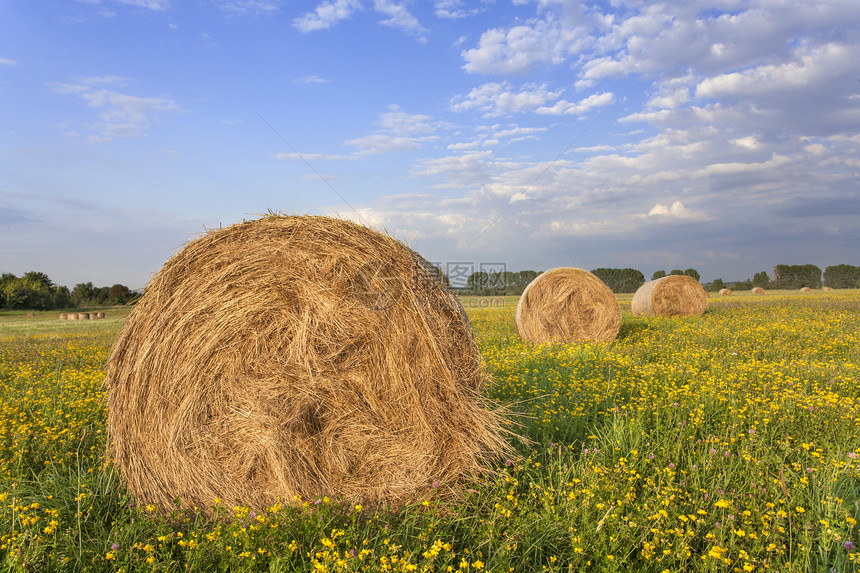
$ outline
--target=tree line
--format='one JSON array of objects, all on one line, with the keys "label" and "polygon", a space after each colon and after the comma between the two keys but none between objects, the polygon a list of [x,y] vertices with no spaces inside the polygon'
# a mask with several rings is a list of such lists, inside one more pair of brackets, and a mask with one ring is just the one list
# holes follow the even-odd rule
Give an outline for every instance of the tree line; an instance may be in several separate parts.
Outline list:
[{"label": "tree line", "polygon": [[0,308],[9,309],[47,310],[125,304],[133,300],[137,295],[124,285],[116,284],[110,287],[94,287],[92,282],[79,283],[70,291],[67,286],[57,285],[44,273],[32,270],[19,277],[11,273],[3,273],[0,277]]},{"label": "tree line", "polygon": [[[820,288],[824,285],[837,289],[846,288],[860,288],[860,267],[844,264],[829,266],[823,271],[815,265],[787,265],[781,264],[775,266],[771,277],[766,270],[755,274],[752,278],[728,283],[719,278],[705,285],[708,290],[716,292],[724,288],[741,291],[755,288],[795,290],[803,287]],[[528,270],[516,272],[507,271],[495,273],[475,272],[468,277],[465,288],[458,289],[461,293],[482,296],[507,295],[520,295],[526,287],[540,272]],[[633,293],[646,282],[642,272],[631,268],[599,268],[590,271],[600,279],[615,293]],[[653,273],[650,280],[655,280],[670,275],[686,275],[700,281],[700,273],[695,269],[689,268],[684,270],[674,269],[668,272],[660,270]]]}]

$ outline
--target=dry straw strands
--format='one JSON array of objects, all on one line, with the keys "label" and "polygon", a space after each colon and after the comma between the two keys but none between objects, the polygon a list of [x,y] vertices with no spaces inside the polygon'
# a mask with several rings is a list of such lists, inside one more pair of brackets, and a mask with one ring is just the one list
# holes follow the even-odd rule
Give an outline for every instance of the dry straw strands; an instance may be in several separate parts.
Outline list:
[{"label": "dry straw strands", "polygon": [[763,294],[765,293],[765,289],[761,287],[754,287],[751,289],[751,293],[754,294]]},{"label": "dry straw strands", "polygon": [[542,273],[526,287],[516,308],[515,318],[518,335],[525,340],[538,343],[597,341],[608,342],[616,338],[620,328],[621,318],[620,309],[615,295],[602,281],[590,272],[577,268],[561,267]]},{"label": "dry straw strands", "polygon": [[724,288],[719,291],[719,295],[722,296],[732,296],[733,292],[733,291],[727,288]]},{"label": "dry straw strands", "polygon": [[117,339],[108,362],[107,385],[108,428],[113,457],[136,501],[169,510],[175,497],[185,506],[210,507],[218,497],[225,506],[246,505],[259,509],[277,500],[312,499],[326,494],[373,506],[395,507],[433,495],[437,480],[453,493],[466,475],[484,470],[492,459],[506,451],[499,413],[489,410],[481,393],[486,377],[464,310],[455,297],[443,287],[437,270],[396,240],[356,224],[332,218],[271,215],[210,232],[188,243],[152,278]]},{"label": "dry straw strands", "polygon": [[682,275],[671,275],[647,282],[638,289],[631,302],[631,310],[634,315],[669,316],[702,316],[707,306],[707,294],[699,282],[690,276]]}]

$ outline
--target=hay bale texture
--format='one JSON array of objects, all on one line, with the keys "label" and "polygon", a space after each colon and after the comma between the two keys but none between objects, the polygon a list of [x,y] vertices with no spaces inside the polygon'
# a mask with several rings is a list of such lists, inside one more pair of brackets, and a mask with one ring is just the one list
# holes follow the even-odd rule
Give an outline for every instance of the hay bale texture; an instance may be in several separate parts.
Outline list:
[{"label": "hay bale texture", "polygon": [[722,288],[724,289],[720,289],[718,294],[721,296],[730,296],[734,295],[732,290],[727,288]]},{"label": "hay bale texture", "polygon": [[754,287],[751,289],[751,293],[754,294],[763,294],[765,293],[765,289],[761,287]]},{"label": "hay bale texture", "polygon": [[698,281],[688,275],[671,275],[644,283],[635,293],[631,303],[631,310],[634,315],[667,316],[702,316],[707,306],[707,293]]},{"label": "hay bale texture", "polygon": [[574,343],[586,341],[610,342],[617,337],[621,322],[620,308],[613,292],[598,278],[586,270],[569,267],[561,267],[542,273],[526,287],[516,307],[515,316],[517,332],[522,339],[536,343]]},{"label": "hay bale texture", "polygon": [[323,217],[271,215],[210,232],[188,243],[152,278],[117,339],[108,361],[106,399],[111,453],[127,485],[140,504],[154,504],[167,512],[177,497],[184,506],[210,507],[218,497],[225,506],[264,507],[278,499],[291,502],[296,495],[308,500],[327,495],[374,506],[397,507],[432,495],[437,481],[454,491],[468,474],[482,471],[508,447],[502,436],[500,413],[488,409],[481,392],[487,377],[462,305],[442,284],[437,270],[408,248],[388,236],[347,221]]}]

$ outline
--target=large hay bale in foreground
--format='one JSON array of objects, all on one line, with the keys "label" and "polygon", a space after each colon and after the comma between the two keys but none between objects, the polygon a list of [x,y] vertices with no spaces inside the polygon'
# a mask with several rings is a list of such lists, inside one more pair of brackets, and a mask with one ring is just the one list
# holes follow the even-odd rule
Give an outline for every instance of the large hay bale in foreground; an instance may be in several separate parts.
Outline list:
[{"label": "large hay bale in foreground", "polygon": [[634,295],[631,304],[631,310],[634,315],[667,316],[702,316],[707,306],[707,293],[698,281],[688,275],[671,275],[647,282],[640,287]]},{"label": "large hay bale in foreground", "polygon": [[270,216],[207,233],[170,258],[149,283],[117,339],[109,359],[106,381],[110,451],[136,501],[169,510],[175,497],[185,506],[210,507],[218,497],[225,506],[244,505],[257,508],[298,495],[311,500],[324,494],[374,506],[397,507],[444,490],[453,492],[465,476],[482,470],[506,448],[499,414],[487,409],[482,393],[486,375],[464,311],[456,298],[443,287],[437,270],[396,240],[354,223],[327,217]]},{"label": "large hay bale in foreground", "polygon": [[620,309],[615,295],[601,280],[591,273],[582,269],[567,267],[561,267],[542,273],[526,287],[516,307],[515,316],[517,331],[520,337],[530,342],[539,343],[598,341],[609,342],[617,338],[621,321]]},{"label": "large hay bale in foreground", "polygon": [[761,287],[754,287],[751,289],[751,293],[754,294],[763,294],[765,293],[765,289]]}]

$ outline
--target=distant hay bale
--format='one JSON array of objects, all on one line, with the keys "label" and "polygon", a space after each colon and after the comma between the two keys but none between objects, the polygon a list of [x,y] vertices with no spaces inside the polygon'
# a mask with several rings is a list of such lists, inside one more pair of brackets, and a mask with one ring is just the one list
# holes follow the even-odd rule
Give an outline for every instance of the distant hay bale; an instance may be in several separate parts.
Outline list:
[{"label": "distant hay bale", "polygon": [[59,320],[63,321],[68,320],[68,314],[64,313],[60,313],[58,317],[59,319]]},{"label": "distant hay bale", "polygon": [[800,292],[805,293],[811,292],[812,289],[809,287],[802,287],[801,289],[800,287]]},{"label": "distant hay bale", "polygon": [[667,316],[702,316],[707,306],[707,293],[699,282],[690,276],[682,275],[671,275],[647,282],[640,287],[634,295],[631,304],[631,310],[634,315]]},{"label": "distant hay bale", "polygon": [[96,312],[91,312],[93,313],[89,313],[89,318],[90,320],[94,320],[98,319],[98,313]]},{"label": "distant hay bale", "polygon": [[527,286],[520,299],[515,312],[515,320],[518,334],[522,339],[539,344],[559,342],[573,343],[587,341],[610,342],[618,336],[621,320],[620,309],[615,295],[602,281],[590,272],[578,268],[562,267],[542,273]]},{"label": "distant hay bale", "polygon": [[754,294],[763,294],[765,293],[765,289],[761,287],[754,287],[751,289],[751,293]]},{"label": "distant hay bale", "polygon": [[721,296],[731,296],[733,295],[733,291],[727,288],[724,288],[720,290],[718,294]]},{"label": "distant hay bale", "polygon": [[31,318],[35,317],[35,313],[33,312],[27,312],[26,315],[27,318]]},{"label": "distant hay bale", "polygon": [[69,313],[67,317],[68,320],[77,320],[78,318],[77,313]]},{"label": "distant hay bale", "polygon": [[82,313],[77,313],[77,319],[80,320],[89,320],[90,316],[89,313],[84,312]]},{"label": "distant hay bale", "polygon": [[106,315],[105,312],[98,312],[97,314],[97,318],[100,319],[104,319]]},{"label": "distant hay bale", "polygon": [[438,270],[398,241],[352,222],[324,217],[272,215],[205,233],[169,259],[151,281],[128,318],[109,356],[106,379],[107,424],[111,455],[138,504],[154,504],[167,513],[177,497],[182,505],[207,510],[218,497],[226,507],[243,505],[258,509],[299,496],[308,501],[326,495],[377,507],[395,508],[445,491],[454,495],[467,476],[485,471],[491,461],[510,450],[503,437],[501,413],[488,409],[482,390],[487,378],[463,306],[443,285]]},{"label": "distant hay bale", "polygon": [[828,286],[825,286],[821,289],[824,291],[832,291],[834,290],[833,287]]},{"label": "distant hay bale", "polygon": [[495,297],[497,298],[493,298],[491,305],[495,307],[504,306],[504,300],[501,298]]}]

